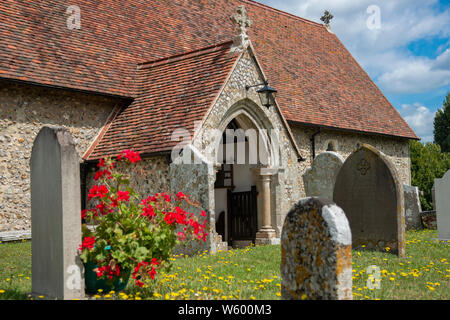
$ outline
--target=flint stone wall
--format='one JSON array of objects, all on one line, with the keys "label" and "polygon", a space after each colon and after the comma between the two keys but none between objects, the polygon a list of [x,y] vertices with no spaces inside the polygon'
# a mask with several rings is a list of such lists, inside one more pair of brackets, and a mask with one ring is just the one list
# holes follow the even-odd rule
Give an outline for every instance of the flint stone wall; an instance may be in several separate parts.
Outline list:
[{"label": "flint stone wall", "polygon": [[281,271],[282,283],[281,290],[282,298],[288,300],[303,300],[308,299],[315,300],[344,299],[348,300],[352,299],[351,233],[349,224],[344,212],[336,205],[327,199],[313,198],[307,198],[299,201],[289,212],[284,223],[281,241]]},{"label": "flint stone wall", "polygon": [[[369,144],[385,154],[395,167],[401,184],[411,185],[411,170],[409,141],[405,139],[364,134],[353,133],[327,129],[323,129],[315,138],[316,150],[316,155],[327,151],[330,141],[334,147],[333,151],[339,154],[345,159],[356,150],[358,145]],[[305,161],[306,168],[312,166],[312,153],[311,136],[318,131],[317,128],[296,124],[291,124],[293,134],[297,140],[297,144],[300,148],[303,156],[308,159]],[[301,184],[303,190],[303,180]]]},{"label": "flint stone wall", "polygon": [[76,144],[76,149],[80,158],[88,148],[106,122],[114,107],[123,104],[121,100],[73,91],[49,88],[0,80],[0,220],[0,231],[27,230],[31,229],[30,212],[30,169],[29,164],[33,142],[41,128],[46,125],[57,125],[69,130]]},{"label": "flint stone wall", "polygon": [[[169,193],[171,190],[170,185],[169,166],[166,157],[161,156],[146,158],[135,164],[131,164],[128,169],[123,163],[115,167],[122,172],[130,175],[130,186],[144,198],[151,196],[157,193]],[[89,191],[96,183],[94,180],[96,170],[91,170],[87,176],[86,198]],[[89,204],[88,208],[92,208],[92,204]]]}]

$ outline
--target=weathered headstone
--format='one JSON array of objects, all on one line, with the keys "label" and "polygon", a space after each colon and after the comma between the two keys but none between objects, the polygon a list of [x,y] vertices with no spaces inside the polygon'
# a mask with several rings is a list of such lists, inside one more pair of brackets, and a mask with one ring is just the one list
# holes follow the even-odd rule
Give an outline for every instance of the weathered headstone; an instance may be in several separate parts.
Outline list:
[{"label": "weathered headstone", "polygon": [[450,170],[445,173],[442,179],[436,179],[434,184],[435,188],[436,214],[438,234],[438,239],[443,240],[450,241]]},{"label": "weathered headstone", "polygon": [[282,299],[291,300],[337,300],[352,300],[351,234],[348,221],[342,209],[327,199],[313,198],[301,199],[290,211],[285,220],[281,237],[281,275],[282,279],[281,290]]},{"label": "weathered headstone", "polygon": [[303,177],[306,195],[308,197],[319,197],[332,200],[335,181],[338,173],[344,162],[344,158],[335,152],[325,152],[320,154],[315,158],[311,167],[307,169]]},{"label": "weathered headstone", "polygon": [[414,229],[419,230],[417,229],[422,229],[421,212],[422,211],[420,202],[419,191],[418,187],[415,187],[407,185],[403,185],[404,195],[405,220],[406,226],[406,230]]},{"label": "weathered headstone", "polygon": [[371,146],[364,144],[348,157],[340,171],[336,180],[333,201],[343,209],[349,221],[352,233],[353,247],[357,248],[363,245],[370,249],[384,250],[388,247],[400,256],[405,256],[405,227],[404,198],[403,191],[394,167],[386,156]]},{"label": "weathered headstone", "polygon": [[64,129],[56,127],[43,127],[34,142],[31,159],[31,209],[32,231],[32,295],[42,295],[48,299],[69,299],[82,298],[84,294],[84,282],[82,278],[83,267],[77,251],[81,241],[81,205],[79,159],[73,140],[69,132]]}]

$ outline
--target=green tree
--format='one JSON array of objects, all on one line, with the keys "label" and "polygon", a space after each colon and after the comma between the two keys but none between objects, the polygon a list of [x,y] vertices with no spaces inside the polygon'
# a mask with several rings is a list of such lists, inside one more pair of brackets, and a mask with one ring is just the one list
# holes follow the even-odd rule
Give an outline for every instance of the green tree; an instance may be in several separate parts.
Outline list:
[{"label": "green tree", "polygon": [[410,145],[411,165],[411,169],[412,185],[417,186],[423,193],[420,197],[422,208],[425,211],[433,209],[432,202],[431,190],[433,186],[435,178],[442,178],[446,171],[450,169],[450,153],[442,153],[439,145],[431,143],[424,144],[418,141],[411,141]]},{"label": "green tree", "polygon": [[435,117],[434,122],[434,142],[441,147],[442,152],[450,152],[450,92],[448,92],[446,97],[443,103],[443,108],[438,110]]}]

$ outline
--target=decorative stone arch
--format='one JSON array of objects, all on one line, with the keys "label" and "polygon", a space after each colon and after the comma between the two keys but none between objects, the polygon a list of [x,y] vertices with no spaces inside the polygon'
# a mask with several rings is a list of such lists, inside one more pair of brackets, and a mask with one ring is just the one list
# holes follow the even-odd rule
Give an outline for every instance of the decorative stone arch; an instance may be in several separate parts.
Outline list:
[{"label": "decorative stone arch", "polygon": [[[265,164],[266,168],[277,169],[280,165],[280,160],[281,158],[278,137],[271,136],[270,131],[275,130],[275,127],[259,105],[247,98],[245,98],[233,104],[227,111],[222,118],[218,127],[218,131],[224,132],[231,121],[235,120],[239,125],[241,129],[246,130],[252,129],[258,132],[261,130],[267,132],[267,135],[258,136],[262,138],[264,146],[268,156],[268,163]],[[220,139],[216,140],[214,159],[217,159],[217,154],[218,146],[220,143]]]},{"label": "decorative stone arch", "polygon": [[[240,128],[245,131],[251,129],[255,130],[257,137],[257,144],[256,151],[258,152],[257,163],[251,163],[252,167],[251,169],[255,182],[258,193],[257,200],[257,219],[258,231],[256,234],[255,243],[261,244],[265,244],[277,242],[276,237],[276,231],[272,226],[276,219],[273,213],[276,204],[279,200],[274,190],[274,186],[277,180],[275,178],[280,167],[281,157],[279,145],[280,134],[274,125],[261,107],[250,99],[245,98],[234,103],[223,115],[217,128],[218,132],[223,133],[234,119]],[[214,149],[215,150],[214,159],[218,159],[219,151],[221,147],[221,139],[216,139]],[[262,154],[265,158],[261,159]]]}]

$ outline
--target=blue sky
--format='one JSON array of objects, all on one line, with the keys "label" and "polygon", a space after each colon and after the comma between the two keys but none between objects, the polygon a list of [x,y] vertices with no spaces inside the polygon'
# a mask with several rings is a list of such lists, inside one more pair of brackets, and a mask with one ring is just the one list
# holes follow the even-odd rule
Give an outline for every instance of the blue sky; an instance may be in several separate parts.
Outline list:
[{"label": "blue sky", "polygon": [[423,142],[433,141],[433,122],[436,110],[441,107],[446,94],[450,89],[450,0],[257,0],[260,2],[281,10],[321,23],[320,18],[325,10],[329,10],[334,16],[330,26],[333,31],[376,83],[394,106],[399,111]]}]

